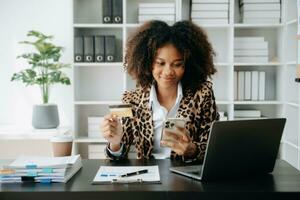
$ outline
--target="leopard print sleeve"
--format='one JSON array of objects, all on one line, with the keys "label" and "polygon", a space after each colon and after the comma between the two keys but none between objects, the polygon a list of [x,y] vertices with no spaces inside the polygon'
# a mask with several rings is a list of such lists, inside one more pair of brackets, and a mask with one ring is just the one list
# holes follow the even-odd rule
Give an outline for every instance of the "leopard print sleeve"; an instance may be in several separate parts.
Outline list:
[{"label": "leopard print sleeve", "polygon": [[[125,152],[124,150],[126,157],[127,157],[134,139],[133,135],[132,118],[127,117],[123,117],[122,120],[122,125],[123,135],[124,133],[122,140],[123,146],[124,144]],[[125,92],[123,95],[122,102],[127,104],[131,104],[132,106],[133,117],[134,115],[135,117],[135,107],[133,102],[132,101],[134,94],[134,92],[130,91],[125,91]]]},{"label": "leopard print sleeve", "polygon": [[193,130],[197,130],[193,133],[191,133],[192,142],[197,146],[197,150],[196,157],[197,160],[203,161],[207,145],[208,138],[211,126],[214,121],[219,120],[219,113],[218,115],[214,94],[212,87],[212,83],[208,82],[206,82],[201,89],[195,95],[195,99],[199,99],[195,103],[199,109],[196,109],[195,129]]},{"label": "leopard print sleeve", "polygon": [[211,82],[205,82],[198,91],[194,94],[189,94],[192,96],[186,98],[187,100],[185,101],[181,111],[181,116],[189,119],[186,125],[186,128],[190,136],[192,141],[196,146],[196,152],[193,157],[180,156],[174,152],[172,152],[171,158],[178,160],[181,160],[185,162],[203,162],[204,157],[206,149],[210,128],[213,122],[219,119],[219,115],[217,111],[217,108]]},{"label": "leopard print sleeve", "polygon": [[[128,158],[128,154],[130,150],[130,148],[133,142],[134,137],[133,136],[132,119],[128,117],[122,117],[121,120],[123,134],[122,143],[122,152],[120,156],[115,156],[106,151],[106,155],[109,159],[114,160],[119,160],[126,159]],[[128,104],[132,104],[133,91],[125,91],[122,98],[122,102]],[[133,104],[132,107],[133,115],[135,115],[135,112]]]}]

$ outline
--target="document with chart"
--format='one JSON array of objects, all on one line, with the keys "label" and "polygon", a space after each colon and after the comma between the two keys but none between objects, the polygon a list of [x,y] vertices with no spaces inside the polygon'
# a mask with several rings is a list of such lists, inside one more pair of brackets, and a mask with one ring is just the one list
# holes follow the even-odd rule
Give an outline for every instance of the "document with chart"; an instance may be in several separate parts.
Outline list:
[{"label": "document with chart", "polygon": [[92,184],[104,184],[125,183],[123,184],[130,183],[160,183],[160,180],[159,169],[157,165],[153,166],[101,166],[96,174]]}]

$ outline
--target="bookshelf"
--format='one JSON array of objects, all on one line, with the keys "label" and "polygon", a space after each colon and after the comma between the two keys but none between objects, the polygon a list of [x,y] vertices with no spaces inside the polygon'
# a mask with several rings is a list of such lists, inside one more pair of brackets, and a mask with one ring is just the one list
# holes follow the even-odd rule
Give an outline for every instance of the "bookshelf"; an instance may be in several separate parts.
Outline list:
[{"label": "bookshelf", "polygon": [[299,83],[295,82],[296,72],[296,66],[299,61],[299,57],[296,55],[299,51],[297,36],[298,23],[297,16],[297,1],[296,0],[292,1],[285,1],[283,12],[285,17],[285,21],[283,29],[284,34],[284,38],[283,42],[284,48],[290,50],[285,52],[284,53],[284,61],[285,65],[283,67],[284,71],[283,75],[284,77],[284,81],[282,85],[284,89],[285,102],[284,107],[284,115],[287,119],[287,122],[282,141],[283,150],[282,157],[295,167],[300,169],[300,127],[299,123],[300,117],[300,90]]},{"label": "bookshelf", "polygon": [[[216,52],[215,64],[218,71],[213,77],[214,89],[219,111],[225,112],[229,120],[234,119],[234,109],[259,109],[265,117],[284,117],[288,118],[282,142],[281,156],[300,170],[300,136],[299,123],[300,108],[299,85],[294,81],[297,58],[297,19],[296,0],[281,0],[281,23],[246,24],[240,23],[239,0],[229,0],[228,24],[204,24],[200,25],[205,29]],[[117,39],[117,61],[112,63],[73,63],[74,101],[73,100],[74,112],[73,125],[75,141],[75,152],[81,153],[84,158],[88,158],[88,145],[100,144],[99,149],[103,149],[105,145],[105,140],[94,138],[88,138],[87,129],[87,116],[103,116],[108,112],[106,104],[119,103],[122,93],[126,90],[131,90],[135,88],[135,83],[123,70],[122,64],[123,52],[128,35],[138,27],[138,4],[142,2],[153,3],[175,3],[175,20],[190,20],[190,10],[191,0],[123,0],[123,24],[102,24],[102,0],[73,0],[73,37],[82,34],[114,34]],[[239,101],[234,99],[234,70],[261,70],[266,72],[266,95],[264,101]],[[234,39],[236,37],[264,37],[269,45],[269,62],[265,63],[234,62]]]}]

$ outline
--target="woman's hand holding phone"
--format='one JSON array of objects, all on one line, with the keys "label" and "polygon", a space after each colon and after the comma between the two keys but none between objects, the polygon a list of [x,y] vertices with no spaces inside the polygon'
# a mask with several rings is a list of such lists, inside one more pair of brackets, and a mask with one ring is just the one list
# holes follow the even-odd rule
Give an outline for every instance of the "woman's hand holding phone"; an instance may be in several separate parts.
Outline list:
[{"label": "woman's hand holding phone", "polygon": [[187,122],[183,119],[177,118],[169,118],[164,122],[164,126],[161,139],[161,146],[170,148],[179,155],[192,156],[195,154],[196,150],[196,146],[195,144],[191,142],[191,139],[188,133],[185,128],[185,122]]}]

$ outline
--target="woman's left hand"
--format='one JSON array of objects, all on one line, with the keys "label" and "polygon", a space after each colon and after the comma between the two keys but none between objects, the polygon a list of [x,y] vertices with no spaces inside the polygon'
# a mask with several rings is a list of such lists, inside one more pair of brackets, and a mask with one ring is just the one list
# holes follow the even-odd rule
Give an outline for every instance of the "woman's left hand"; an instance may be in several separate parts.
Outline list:
[{"label": "woman's left hand", "polygon": [[168,138],[172,138],[167,140],[162,140],[161,143],[163,145],[169,147],[175,152],[179,155],[181,155],[189,157],[194,157],[196,152],[196,145],[193,143],[192,142],[190,137],[189,137],[187,132],[185,128],[179,127],[178,126],[176,127],[178,132],[176,133],[165,130],[163,134],[165,134]]}]

